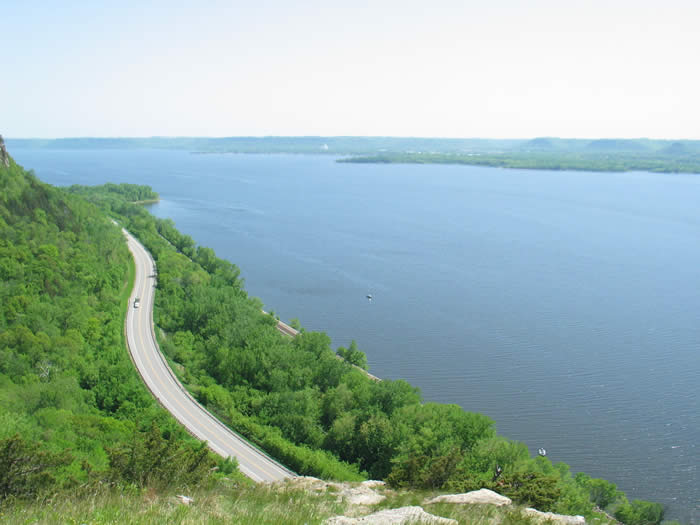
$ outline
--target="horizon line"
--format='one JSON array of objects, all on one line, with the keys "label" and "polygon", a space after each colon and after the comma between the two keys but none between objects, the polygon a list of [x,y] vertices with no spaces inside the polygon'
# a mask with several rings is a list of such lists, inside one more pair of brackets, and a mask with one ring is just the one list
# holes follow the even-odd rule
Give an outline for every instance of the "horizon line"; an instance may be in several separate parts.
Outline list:
[{"label": "horizon line", "polygon": [[137,139],[141,140],[154,139],[257,139],[292,138],[345,139],[394,139],[451,140],[479,140],[502,141],[516,141],[542,139],[573,140],[613,140],[636,141],[642,140],[653,141],[700,141],[700,138],[666,138],[606,136],[598,137],[563,137],[552,135],[544,135],[524,137],[505,137],[501,138],[477,136],[467,137],[444,136],[394,135],[232,135],[224,136],[202,135],[141,135],[128,136],[124,135],[114,136],[72,136],[50,137],[20,137],[4,136],[0,134],[6,140],[124,140]]}]

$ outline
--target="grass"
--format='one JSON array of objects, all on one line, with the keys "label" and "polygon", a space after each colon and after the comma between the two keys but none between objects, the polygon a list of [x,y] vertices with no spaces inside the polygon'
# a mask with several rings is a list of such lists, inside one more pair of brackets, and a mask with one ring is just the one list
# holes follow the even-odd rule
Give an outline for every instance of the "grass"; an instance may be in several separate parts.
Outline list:
[{"label": "grass", "polygon": [[[119,525],[128,524],[151,525],[171,524],[188,525],[202,524],[299,525],[320,524],[329,517],[346,514],[359,514],[351,511],[331,493],[315,494],[298,489],[286,490],[275,490],[263,485],[258,486],[190,492],[186,494],[195,500],[190,506],[181,504],[174,493],[158,494],[150,491],[99,489],[91,493],[67,497],[49,498],[41,502],[11,504],[0,511],[0,522],[16,524],[60,524]],[[521,525],[535,523],[521,515],[518,509],[505,509],[487,505],[465,506],[441,504],[424,506],[426,511],[436,515],[456,519],[460,524],[481,525]],[[420,503],[411,500],[410,496],[396,499],[397,505],[382,504],[373,508],[364,508],[362,514],[384,509]]]},{"label": "grass", "polygon": [[301,490],[275,490],[266,485],[248,486],[226,486],[221,483],[211,490],[202,489],[183,493],[194,499],[194,503],[188,506],[181,504],[176,497],[177,493],[157,493],[151,490],[96,488],[67,498],[63,495],[46,499],[40,502],[14,502],[0,508],[0,522],[23,524],[77,524],[104,525],[141,524],[145,525],[178,524],[282,524],[298,525],[320,523],[326,518],[343,513],[343,507],[332,494],[315,495]]},{"label": "grass", "polygon": [[[120,525],[124,524],[159,525],[164,523],[180,525],[210,524],[273,525],[311,525],[320,524],[330,517],[341,515],[362,516],[381,510],[409,506],[422,506],[427,513],[453,519],[461,525],[532,525],[543,523],[523,514],[522,508],[517,506],[497,507],[492,505],[424,504],[425,500],[438,494],[432,491],[410,490],[374,489],[387,497],[381,503],[371,506],[350,505],[340,500],[338,490],[308,490],[292,485],[253,484],[224,478],[191,490],[173,491],[157,491],[152,489],[121,488],[102,485],[81,488],[69,495],[64,493],[33,502],[10,501],[0,505],[0,523],[19,524],[51,524]],[[194,502],[188,506],[181,504],[177,498],[178,493],[193,498]],[[612,523],[608,520],[595,520],[596,524]]]},{"label": "grass", "polygon": [[122,286],[120,297],[120,301],[124,307],[123,309],[125,312],[129,305],[128,302],[134,286],[135,276],[135,263],[133,258],[129,252],[128,263],[127,276]]}]

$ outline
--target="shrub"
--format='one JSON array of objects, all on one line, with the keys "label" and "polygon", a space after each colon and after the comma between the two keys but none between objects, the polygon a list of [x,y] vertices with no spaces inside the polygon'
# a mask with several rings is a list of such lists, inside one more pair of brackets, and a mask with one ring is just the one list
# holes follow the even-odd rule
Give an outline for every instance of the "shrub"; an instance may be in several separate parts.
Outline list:
[{"label": "shrub", "polygon": [[615,518],[627,525],[656,525],[662,521],[664,513],[664,509],[662,505],[657,503],[641,500],[635,500],[630,503],[626,502],[621,505],[614,513]]},{"label": "shrub", "polygon": [[34,497],[46,489],[52,487],[56,482],[54,474],[56,468],[67,465],[73,460],[68,452],[57,454],[40,451],[37,444],[24,441],[18,434],[8,439],[0,440],[0,502],[10,496],[25,498]]},{"label": "shrub", "polygon": [[561,491],[558,485],[558,479],[553,476],[544,475],[536,472],[525,472],[512,474],[504,477],[494,484],[494,490],[500,492],[509,497],[516,502],[520,504],[530,506],[542,511],[550,511],[554,510],[555,505],[560,496]]}]

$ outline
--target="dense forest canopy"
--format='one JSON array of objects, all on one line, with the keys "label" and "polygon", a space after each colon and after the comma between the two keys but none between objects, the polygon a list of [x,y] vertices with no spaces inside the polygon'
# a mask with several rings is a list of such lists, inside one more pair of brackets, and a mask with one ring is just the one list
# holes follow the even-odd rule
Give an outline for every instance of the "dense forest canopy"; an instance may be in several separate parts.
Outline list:
[{"label": "dense forest canopy", "polygon": [[0,165],[0,364],[0,502],[9,497],[35,496],[45,490],[53,491],[108,480],[120,483],[153,484],[185,484],[202,480],[216,460],[187,434],[158,406],[142,384],[126,352],[123,335],[124,314],[133,276],[133,265],[120,230],[99,209],[80,198],[40,182],[31,172],[26,172],[10,159],[9,166]]}]

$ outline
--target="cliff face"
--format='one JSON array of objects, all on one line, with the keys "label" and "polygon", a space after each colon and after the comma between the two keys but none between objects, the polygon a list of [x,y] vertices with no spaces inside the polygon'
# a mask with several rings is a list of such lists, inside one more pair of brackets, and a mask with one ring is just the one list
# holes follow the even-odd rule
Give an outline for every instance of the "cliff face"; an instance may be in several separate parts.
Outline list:
[{"label": "cliff face", "polygon": [[2,163],[5,167],[9,167],[10,163],[9,159],[9,155],[7,153],[6,148],[1,134],[0,137],[0,163]]}]

